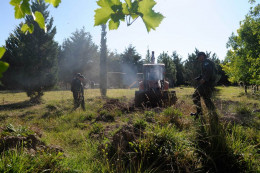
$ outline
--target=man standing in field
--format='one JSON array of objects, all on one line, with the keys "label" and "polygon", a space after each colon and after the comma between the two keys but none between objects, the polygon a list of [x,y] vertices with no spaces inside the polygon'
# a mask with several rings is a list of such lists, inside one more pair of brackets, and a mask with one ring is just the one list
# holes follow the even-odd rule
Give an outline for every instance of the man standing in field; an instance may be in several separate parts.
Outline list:
[{"label": "man standing in field", "polygon": [[198,85],[193,95],[192,94],[193,101],[196,106],[197,113],[191,113],[191,116],[195,116],[195,119],[202,115],[201,97],[203,98],[206,106],[209,111],[209,113],[213,116],[215,116],[211,118],[218,119],[215,109],[215,106],[211,99],[216,79],[216,68],[214,62],[213,62],[207,58],[206,54],[203,52],[199,52],[197,56],[197,60],[201,63],[201,75],[194,79],[198,81]]},{"label": "man standing in field", "polygon": [[84,93],[84,91],[83,82],[85,78],[85,77],[79,73],[78,72],[72,81],[71,86],[71,91],[73,92],[74,104],[74,109],[77,109],[81,104],[82,109],[85,111]]}]

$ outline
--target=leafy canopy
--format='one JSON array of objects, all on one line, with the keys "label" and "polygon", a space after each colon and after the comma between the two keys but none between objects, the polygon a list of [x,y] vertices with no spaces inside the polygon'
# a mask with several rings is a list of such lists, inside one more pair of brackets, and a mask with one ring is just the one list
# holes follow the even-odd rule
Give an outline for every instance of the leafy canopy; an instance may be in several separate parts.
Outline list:
[{"label": "leafy canopy", "polygon": [[228,44],[227,42],[227,47],[230,48],[227,54],[226,62],[223,66],[224,71],[228,74],[230,82],[242,82],[245,84],[260,84],[260,70],[259,72],[260,66],[260,26],[260,4],[258,4],[253,8],[252,8],[246,16],[244,20],[241,22],[240,27],[237,31],[237,35],[233,34],[230,36]]},{"label": "leafy canopy", "polygon": [[[97,3],[100,8],[96,9],[94,18],[95,22],[95,26],[104,24],[109,23],[109,29],[111,30],[118,29],[119,25],[120,25],[120,21],[127,21],[128,26],[132,24],[138,17],[141,17],[149,33],[151,29],[155,30],[160,24],[164,17],[163,15],[159,13],[154,11],[153,8],[156,4],[155,0],[124,0],[125,2],[123,3],[119,0],[98,0]],[[38,10],[34,13],[32,12],[31,7],[30,0],[10,0],[10,4],[14,7],[14,14],[16,19],[19,19],[23,18],[27,15],[32,15],[35,21],[39,24],[40,28],[44,29],[46,32],[45,20],[42,14]],[[24,24],[21,30],[25,33],[28,32],[32,33],[34,28],[29,24]],[[54,6],[54,7],[58,7],[62,0],[45,0],[45,2],[50,4]]]},{"label": "leafy canopy", "polygon": [[109,23],[109,30],[118,29],[119,26],[121,21],[125,21],[126,20],[128,26],[132,24],[138,17],[141,17],[145,25],[148,32],[150,32],[152,28],[154,31],[160,24],[164,17],[163,15],[154,11],[153,8],[156,4],[157,3],[153,0],[137,0],[131,1],[133,0],[127,0],[123,3],[119,0],[101,0],[97,1],[97,3],[100,8],[96,9],[95,12],[95,26],[97,26],[103,24]]}]

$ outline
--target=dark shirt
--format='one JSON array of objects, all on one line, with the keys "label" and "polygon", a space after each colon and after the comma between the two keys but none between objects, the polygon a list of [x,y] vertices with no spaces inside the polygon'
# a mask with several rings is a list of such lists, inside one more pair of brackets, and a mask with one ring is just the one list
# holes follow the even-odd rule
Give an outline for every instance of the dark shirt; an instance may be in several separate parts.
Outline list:
[{"label": "dark shirt", "polygon": [[75,78],[72,80],[71,87],[71,91],[74,92],[83,92],[84,89],[83,86],[82,82],[79,80],[81,79]]},{"label": "dark shirt", "polygon": [[214,85],[215,83],[215,66],[214,62],[210,61],[212,60],[206,59],[202,62],[201,67],[201,73],[202,79],[206,80],[205,81],[205,84],[210,85]]}]

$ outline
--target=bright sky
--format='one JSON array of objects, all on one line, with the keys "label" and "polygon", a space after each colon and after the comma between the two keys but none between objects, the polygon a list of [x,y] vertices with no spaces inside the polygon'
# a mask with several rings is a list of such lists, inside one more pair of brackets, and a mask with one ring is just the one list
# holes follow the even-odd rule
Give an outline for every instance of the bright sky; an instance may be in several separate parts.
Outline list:
[{"label": "bright sky", "polygon": [[[122,22],[118,30],[109,31],[107,35],[107,41],[108,49],[112,51],[116,51],[121,54],[129,44],[135,46],[138,52],[144,57],[148,48],[155,51],[156,56],[165,51],[170,54],[175,51],[185,59],[197,48],[201,51],[208,51],[215,52],[222,61],[225,57],[226,53],[226,45],[229,36],[239,28],[239,22],[244,19],[251,6],[247,0],[156,0],[157,4],[154,9],[158,12],[160,12],[166,17],[156,31],[147,32],[145,27],[140,18],[128,28],[125,23]],[[93,41],[100,46],[100,39],[101,27],[94,27],[94,11],[97,7],[95,0],[62,0],[61,4],[57,9],[50,7],[51,14],[54,18],[54,24],[57,28],[57,32],[55,40],[62,44],[63,40],[71,36],[71,33],[85,26],[86,31],[90,32],[93,37]],[[5,0],[1,2],[0,11],[0,45],[4,45],[9,35],[22,20],[15,20],[13,7],[9,4],[9,0]]]}]

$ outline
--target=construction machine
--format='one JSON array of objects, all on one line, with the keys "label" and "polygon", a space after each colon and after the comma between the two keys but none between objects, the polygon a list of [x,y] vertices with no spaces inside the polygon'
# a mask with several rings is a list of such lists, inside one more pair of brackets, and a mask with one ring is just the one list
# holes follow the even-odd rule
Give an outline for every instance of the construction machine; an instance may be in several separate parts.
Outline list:
[{"label": "construction machine", "polygon": [[170,91],[169,88],[169,83],[165,78],[165,65],[163,64],[154,64],[154,59],[151,64],[143,64],[143,75],[142,79],[139,79],[139,91],[135,91],[135,106],[138,107],[142,106],[149,107],[155,107],[160,106],[158,107],[169,106],[175,104],[177,100],[176,93],[175,91]]}]

